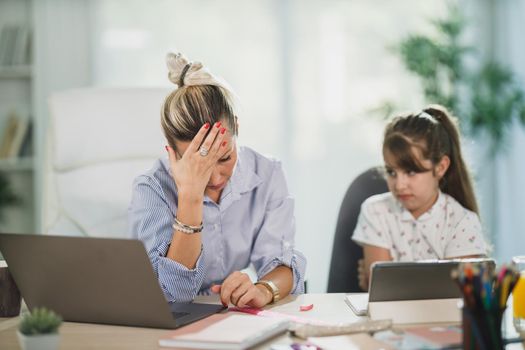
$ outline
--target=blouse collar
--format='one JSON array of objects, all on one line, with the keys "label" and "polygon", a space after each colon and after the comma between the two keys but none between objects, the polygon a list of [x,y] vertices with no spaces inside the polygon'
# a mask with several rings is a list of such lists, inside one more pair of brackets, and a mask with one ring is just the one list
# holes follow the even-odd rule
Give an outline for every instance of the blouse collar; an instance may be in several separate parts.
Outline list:
[{"label": "blouse collar", "polygon": [[403,206],[397,199],[395,200],[397,208],[401,214],[401,219],[404,221],[418,221],[420,222],[429,220],[432,216],[434,212],[440,208],[444,208],[446,199],[443,193],[439,189],[438,193],[438,197],[436,201],[429,210],[428,210],[416,219],[413,217],[412,213]]}]

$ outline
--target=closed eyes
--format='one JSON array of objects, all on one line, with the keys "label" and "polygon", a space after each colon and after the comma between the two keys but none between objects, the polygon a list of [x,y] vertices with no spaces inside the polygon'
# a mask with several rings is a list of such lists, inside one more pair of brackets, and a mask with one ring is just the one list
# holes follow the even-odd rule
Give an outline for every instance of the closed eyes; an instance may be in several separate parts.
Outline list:
[{"label": "closed eyes", "polygon": [[224,158],[220,159],[219,158],[219,162],[223,163],[228,161],[231,160],[231,155],[228,156]]}]

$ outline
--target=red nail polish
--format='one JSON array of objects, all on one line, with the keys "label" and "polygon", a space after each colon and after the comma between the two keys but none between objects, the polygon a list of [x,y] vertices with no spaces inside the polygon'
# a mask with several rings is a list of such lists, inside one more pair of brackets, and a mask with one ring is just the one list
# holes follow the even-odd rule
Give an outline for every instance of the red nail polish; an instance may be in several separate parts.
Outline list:
[{"label": "red nail polish", "polygon": [[218,128],[221,126],[221,122],[218,122],[214,125]]},{"label": "red nail polish", "polygon": [[210,125],[209,124],[208,122],[204,124],[204,128],[207,129],[208,129]]},{"label": "red nail polish", "polygon": [[223,148],[227,143],[225,140],[222,144]]},{"label": "red nail polish", "polygon": [[222,127],[221,134],[224,134],[226,130],[227,129],[223,128]]}]

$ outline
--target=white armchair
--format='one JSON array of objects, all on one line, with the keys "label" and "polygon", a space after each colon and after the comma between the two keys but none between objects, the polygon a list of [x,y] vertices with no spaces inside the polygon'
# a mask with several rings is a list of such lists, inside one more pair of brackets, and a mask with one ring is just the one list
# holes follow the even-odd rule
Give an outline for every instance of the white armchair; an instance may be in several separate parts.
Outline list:
[{"label": "white armchair", "polygon": [[108,237],[127,237],[127,210],[131,196],[131,187],[133,179],[151,166],[156,158],[163,156],[165,140],[160,127],[160,111],[163,101],[169,90],[158,88],[145,88],[111,89],[89,88],[56,93],[50,99],[50,121],[47,135],[44,162],[42,205],[42,228],[45,234],[80,235]]}]

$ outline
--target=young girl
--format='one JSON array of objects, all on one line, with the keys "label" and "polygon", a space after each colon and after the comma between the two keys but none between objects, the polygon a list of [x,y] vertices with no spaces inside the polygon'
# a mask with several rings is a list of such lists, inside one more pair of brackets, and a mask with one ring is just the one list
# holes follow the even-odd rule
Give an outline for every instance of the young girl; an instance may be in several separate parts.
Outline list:
[{"label": "young girl", "polygon": [[444,107],[433,105],[419,113],[396,117],[387,125],[384,136],[383,149],[387,184],[390,192],[370,197],[362,205],[357,225],[352,238],[364,248],[364,261],[361,265],[360,274],[360,286],[366,290],[368,286],[368,274],[372,263],[376,261],[414,261],[428,259],[444,259],[474,257],[483,257],[487,252],[478,215],[478,209],[470,178],[461,154],[459,133],[452,117]]}]

